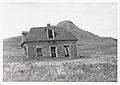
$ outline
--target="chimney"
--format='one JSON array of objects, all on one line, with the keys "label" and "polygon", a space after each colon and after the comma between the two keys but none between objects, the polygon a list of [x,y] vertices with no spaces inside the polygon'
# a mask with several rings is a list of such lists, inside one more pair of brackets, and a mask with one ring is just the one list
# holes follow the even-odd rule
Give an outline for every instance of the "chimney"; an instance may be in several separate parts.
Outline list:
[{"label": "chimney", "polygon": [[25,36],[23,35],[27,35],[28,32],[26,31],[22,31],[22,35]]},{"label": "chimney", "polygon": [[47,27],[50,27],[50,24],[47,24]]},{"label": "chimney", "polygon": [[28,33],[28,31],[22,31],[22,43],[26,37]]}]

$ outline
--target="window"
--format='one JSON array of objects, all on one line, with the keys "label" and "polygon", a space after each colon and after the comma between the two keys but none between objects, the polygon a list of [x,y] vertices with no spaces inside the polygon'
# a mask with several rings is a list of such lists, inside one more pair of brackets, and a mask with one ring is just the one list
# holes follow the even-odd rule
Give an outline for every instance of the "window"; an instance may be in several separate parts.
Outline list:
[{"label": "window", "polygon": [[26,46],[24,47],[25,55],[27,55],[27,47]]},{"label": "window", "polygon": [[28,49],[26,45],[24,47],[25,56],[28,57]]},{"label": "window", "polygon": [[53,39],[54,37],[54,30],[52,29],[48,29],[48,38]]},{"label": "window", "polygon": [[69,46],[67,45],[68,46],[64,46],[65,53],[65,57],[69,57]]},{"label": "window", "polygon": [[24,46],[25,55],[27,55],[27,48],[28,47]]},{"label": "window", "polygon": [[56,57],[56,47],[51,47],[51,55],[52,59],[54,57]]},{"label": "window", "polygon": [[42,48],[37,48],[37,57],[43,56],[42,55]]}]

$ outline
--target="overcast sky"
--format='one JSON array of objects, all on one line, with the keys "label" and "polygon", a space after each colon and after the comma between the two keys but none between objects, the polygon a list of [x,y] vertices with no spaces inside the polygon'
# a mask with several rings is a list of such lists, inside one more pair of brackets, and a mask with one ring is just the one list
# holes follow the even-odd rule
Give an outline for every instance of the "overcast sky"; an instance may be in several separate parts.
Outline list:
[{"label": "overcast sky", "polygon": [[117,4],[115,3],[39,3],[35,2],[35,3],[26,2],[20,3],[7,3],[3,4],[2,9],[2,28],[3,38],[14,37],[12,36],[17,36],[21,35],[21,31],[28,31],[31,27],[35,27],[46,26],[47,23],[52,23],[50,24],[55,25],[61,21],[67,20],[71,21],[80,28],[87,31],[91,32],[100,36],[112,37],[117,38]]}]

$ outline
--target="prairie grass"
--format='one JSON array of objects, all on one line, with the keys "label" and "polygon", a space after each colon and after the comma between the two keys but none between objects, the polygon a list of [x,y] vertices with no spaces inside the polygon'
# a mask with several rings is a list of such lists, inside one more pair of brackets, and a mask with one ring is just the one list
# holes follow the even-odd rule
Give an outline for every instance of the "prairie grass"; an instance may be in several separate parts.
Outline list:
[{"label": "prairie grass", "polygon": [[117,64],[113,62],[109,61],[104,61],[99,59],[99,63],[98,61],[93,63],[91,63],[99,58],[95,58],[89,59],[77,59],[73,60],[57,61],[47,61],[49,62],[43,61],[34,61],[18,62],[4,63],[3,68],[3,81],[7,82],[10,81],[17,81],[21,82],[25,81],[30,82],[28,81],[41,82],[65,82],[63,81],[68,82],[116,82],[117,80]]}]

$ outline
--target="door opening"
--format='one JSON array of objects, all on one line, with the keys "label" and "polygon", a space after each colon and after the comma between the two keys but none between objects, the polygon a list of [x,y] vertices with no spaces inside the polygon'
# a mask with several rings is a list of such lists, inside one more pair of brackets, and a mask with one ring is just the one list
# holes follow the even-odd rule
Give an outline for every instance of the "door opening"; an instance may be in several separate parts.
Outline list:
[{"label": "door opening", "polygon": [[54,57],[56,57],[56,47],[51,47],[51,55],[52,59]]}]

